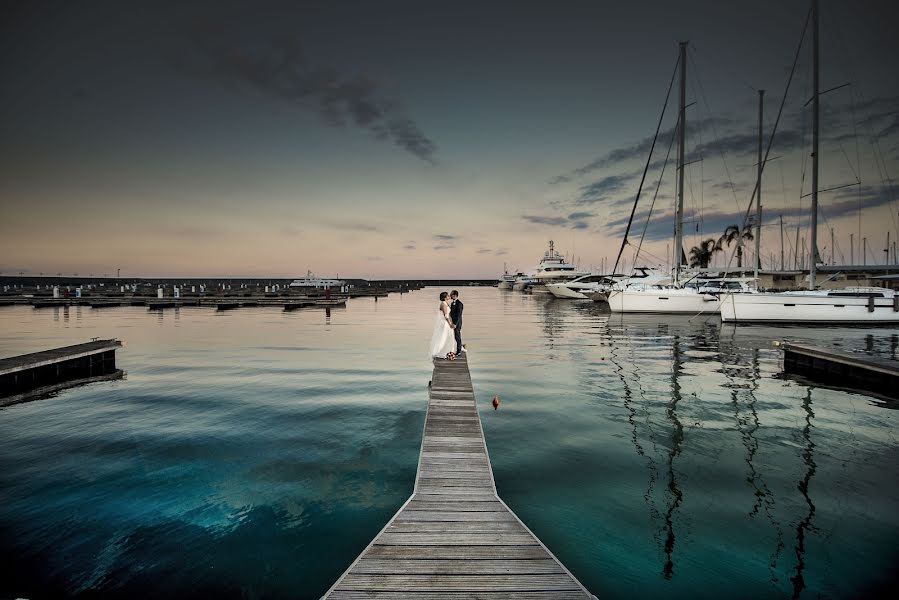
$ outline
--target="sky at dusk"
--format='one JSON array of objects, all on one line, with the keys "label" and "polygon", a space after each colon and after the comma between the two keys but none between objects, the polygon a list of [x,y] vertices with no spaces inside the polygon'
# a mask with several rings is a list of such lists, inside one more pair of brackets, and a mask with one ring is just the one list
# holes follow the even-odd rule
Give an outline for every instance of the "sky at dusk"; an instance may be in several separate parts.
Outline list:
[{"label": "sky at dusk", "polygon": [[[755,181],[758,89],[765,89],[765,144],[775,120],[808,10],[806,1],[564,2],[29,2],[4,2],[0,30],[0,272],[112,274],[120,267],[124,276],[301,276],[309,269],[318,274],[371,278],[497,277],[504,266],[531,272],[550,240],[587,270],[615,258],[677,58],[678,41],[689,40],[687,72],[687,248],[741,220]],[[821,2],[821,90],[847,85],[822,96],[820,186],[822,192],[819,243],[823,257],[830,259],[830,227],[835,230],[837,263],[850,261],[850,234],[870,239],[869,261],[883,262],[886,236],[899,234],[899,77],[899,11],[891,1]],[[811,119],[811,34],[809,30],[767,164],[762,193],[765,216],[761,251],[766,264],[780,253],[779,215],[783,215],[791,256],[797,228],[808,239]],[[673,231],[674,148],[646,229],[643,263],[664,265]],[[634,242],[643,230],[676,119],[676,83],[635,220]]]}]

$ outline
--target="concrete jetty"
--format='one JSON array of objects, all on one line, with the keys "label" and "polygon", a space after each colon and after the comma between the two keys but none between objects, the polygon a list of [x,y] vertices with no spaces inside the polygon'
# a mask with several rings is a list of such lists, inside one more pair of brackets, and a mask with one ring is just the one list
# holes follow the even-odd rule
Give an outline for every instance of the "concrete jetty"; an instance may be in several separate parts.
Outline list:
[{"label": "concrete jetty", "polygon": [[334,600],[384,599],[497,599],[504,598],[560,600],[594,598],[505,504],[497,493],[465,354],[456,361],[435,359],[418,467],[413,494],[323,597]]}]

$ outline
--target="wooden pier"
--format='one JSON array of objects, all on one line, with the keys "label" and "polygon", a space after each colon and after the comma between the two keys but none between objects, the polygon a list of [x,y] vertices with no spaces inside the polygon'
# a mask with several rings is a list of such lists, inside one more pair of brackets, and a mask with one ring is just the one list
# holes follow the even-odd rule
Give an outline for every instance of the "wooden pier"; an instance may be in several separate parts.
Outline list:
[{"label": "wooden pier", "polygon": [[838,387],[863,389],[894,398],[899,398],[899,361],[831,348],[825,348],[789,343],[785,343],[781,346],[784,352],[784,372],[797,374]]},{"label": "wooden pier", "polygon": [[497,494],[465,353],[456,361],[436,359],[413,494],[323,597],[335,600],[386,599],[552,599],[558,600],[594,598],[503,502]]},{"label": "wooden pier", "polygon": [[12,404],[40,395],[77,385],[98,381],[121,378],[123,374],[115,365],[115,352],[123,343],[114,339],[100,340],[2,359],[0,359],[0,406]]}]

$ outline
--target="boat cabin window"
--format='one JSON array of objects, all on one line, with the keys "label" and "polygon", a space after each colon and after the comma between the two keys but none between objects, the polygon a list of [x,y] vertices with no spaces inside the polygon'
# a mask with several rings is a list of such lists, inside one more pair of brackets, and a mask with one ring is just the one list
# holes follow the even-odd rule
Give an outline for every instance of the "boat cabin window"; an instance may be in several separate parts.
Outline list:
[{"label": "boat cabin window", "polygon": [[880,292],[870,292],[834,291],[828,293],[828,296],[835,297],[862,297],[883,298],[884,294]]}]

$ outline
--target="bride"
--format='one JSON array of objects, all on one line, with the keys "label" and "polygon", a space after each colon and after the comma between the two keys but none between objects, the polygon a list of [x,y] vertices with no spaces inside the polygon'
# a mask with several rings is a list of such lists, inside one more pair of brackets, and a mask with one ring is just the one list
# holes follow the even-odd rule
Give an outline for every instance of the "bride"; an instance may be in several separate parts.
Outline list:
[{"label": "bride", "polygon": [[446,301],[448,295],[445,291],[440,293],[440,303],[434,330],[430,344],[430,356],[436,358],[446,358],[449,353],[454,352],[455,348],[455,340],[453,332],[453,325],[449,315],[449,307]]}]

